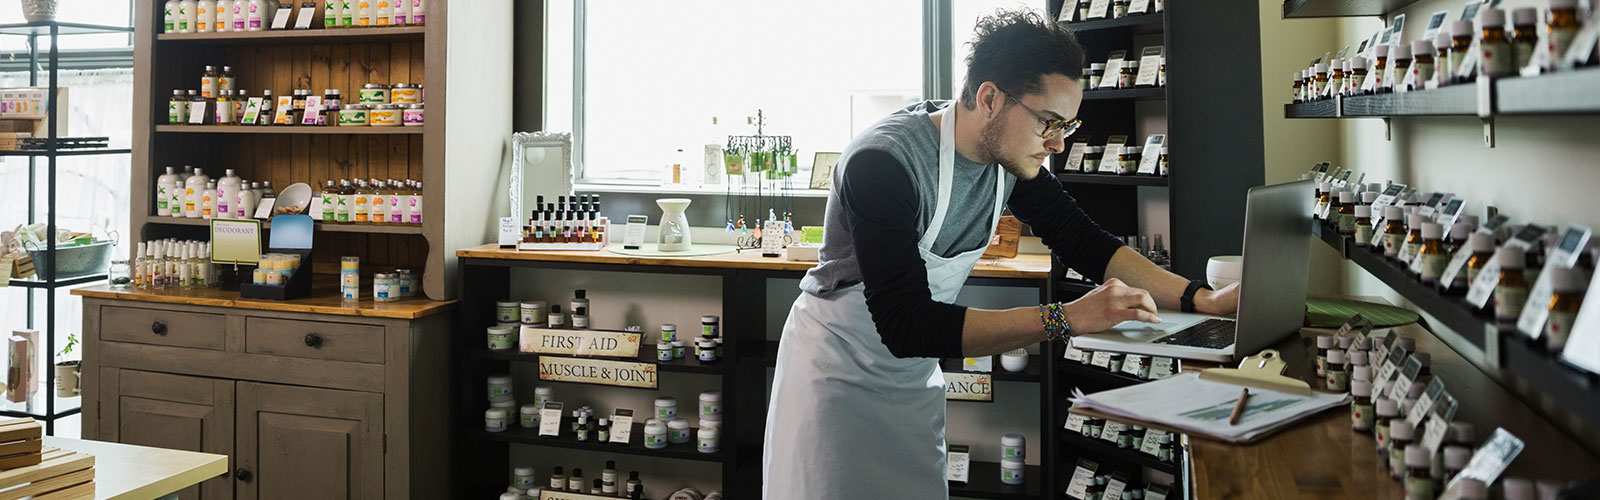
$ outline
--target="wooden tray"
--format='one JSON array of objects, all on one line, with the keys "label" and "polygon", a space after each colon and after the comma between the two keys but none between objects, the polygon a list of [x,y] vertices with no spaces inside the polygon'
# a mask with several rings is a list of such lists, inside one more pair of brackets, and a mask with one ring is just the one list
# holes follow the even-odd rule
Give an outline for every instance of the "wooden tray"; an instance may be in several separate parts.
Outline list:
[{"label": "wooden tray", "polygon": [[88,454],[46,447],[42,453],[42,460],[39,464],[0,472],[0,500],[10,500],[31,497],[37,500],[92,498],[94,493],[94,457]]}]

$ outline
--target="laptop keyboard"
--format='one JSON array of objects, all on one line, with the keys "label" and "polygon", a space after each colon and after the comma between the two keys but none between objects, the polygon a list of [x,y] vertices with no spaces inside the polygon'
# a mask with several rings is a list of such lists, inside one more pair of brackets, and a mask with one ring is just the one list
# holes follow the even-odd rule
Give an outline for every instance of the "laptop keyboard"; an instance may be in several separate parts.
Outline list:
[{"label": "laptop keyboard", "polygon": [[1203,348],[1222,349],[1235,343],[1236,322],[1231,320],[1217,319],[1208,319],[1174,334],[1157,339],[1153,343]]}]

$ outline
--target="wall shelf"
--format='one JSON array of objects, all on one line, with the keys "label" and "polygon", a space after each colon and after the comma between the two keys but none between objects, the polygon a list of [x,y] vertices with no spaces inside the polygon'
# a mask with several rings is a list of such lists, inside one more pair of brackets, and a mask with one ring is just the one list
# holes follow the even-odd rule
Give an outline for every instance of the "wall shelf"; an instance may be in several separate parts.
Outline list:
[{"label": "wall shelf", "polygon": [[[1347,258],[1399,293],[1408,301],[1414,304],[1469,342],[1481,349],[1485,347],[1487,341],[1495,335],[1496,328],[1491,318],[1486,315],[1478,313],[1460,297],[1447,296],[1440,293],[1432,286],[1425,285],[1400,264],[1367,247],[1356,246],[1352,243],[1339,247],[1327,238],[1321,238],[1337,250],[1343,248]],[[1317,227],[1323,224],[1313,221]]]},{"label": "wall shelf", "polygon": [[1415,2],[1417,0],[1284,0],[1282,18],[1309,18],[1383,16],[1401,9]]},{"label": "wall shelf", "polygon": [[1502,78],[1495,81],[1496,114],[1571,114],[1600,113],[1600,95],[1594,91],[1600,87],[1600,68],[1588,68],[1531,77]]},{"label": "wall shelf", "polygon": [[319,43],[336,42],[368,42],[403,41],[408,39],[421,40],[427,32],[426,26],[406,26],[399,27],[324,29],[246,31],[242,32],[180,33],[161,33],[156,36],[156,41],[167,42],[250,43],[255,42],[279,44],[297,42]]},{"label": "wall shelf", "polygon": [[953,497],[1004,500],[1029,500],[1041,498],[1041,484],[1045,479],[1041,466],[1027,464],[1024,468],[1024,484],[1019,486],[1000,483],[1000,463],[994,462],[971,461],[969,465],[968,483],[962,484],[953,482],[949,483],[949,496]]},{"label": "wall shelf", "polygon": [[425,127],[349,127],[327,126],[255,126],[233,125],[156,125],[154,129],[156,133],[173,134],[179,133],[190,134],[295,134],[318,135],[422,135]]},{"label": "wall shelf", "polygon": [[[315,229],[320,231],[336,233],[393,234],[409,235],[414,234],[419,235],[425,233],[422,225],[397,224],[366,224],[344,223],[331,223],[315,222]],[[185,218],[162,216],[149,216],[145,219],[147,224],[156,224],[190,226],[210,226],[210,219]],[[263,228],[270,228],[271,221],[261,221]]]},{"label": "wall shelf", "polygon": [[1348,97],[1343,99],[1341,116],[1346,117],[1436,116],[1476,116],[1478,111],[1477,100],[1477,86],[1473,84],[1459,84],[1436,89]]},{"label": "wall shelf", "polygon": [[1096,19],[1072,22],[1062,22],[1058,24],[1075,33],[1082,33],[1091,31],[1120,30],[1132,29],[1141,33],[1154,33],[1163,31],[1166,19],[1166,12],[1161,13],[1139,14],[1133,14],[1118,18]]},{"label": "wall shelf", "polygon": [[1084,101],[1105,100],[1125,100],[1129,99],[1144,100],[1166,99],[1166,87],[1136,87],[1134,88],[1110,89],[1092,89],[1084,92]]},{"label": "wall shelf", "polygon": [[1326,99],[1306,102],[1284,104],[1284,117],[1289,118],[1336,118],[1340,117],[1339,99]]},{"label": "wall shelf", "polygon": [[1072,184],[1086,184],[1132,186],[1155,186],[1164,187],[1168,186],[1168,178],[1160,176],[1138,175],[1099,174],[1089,173],[1059,173],[1055,176],[1062,182]]}]

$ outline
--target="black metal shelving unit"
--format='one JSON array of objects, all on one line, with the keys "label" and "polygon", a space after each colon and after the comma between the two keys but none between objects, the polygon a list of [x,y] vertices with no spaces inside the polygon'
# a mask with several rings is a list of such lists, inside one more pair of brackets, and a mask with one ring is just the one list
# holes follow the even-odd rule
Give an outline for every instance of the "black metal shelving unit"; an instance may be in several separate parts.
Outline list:
[{"label": "black metal shelving unit", "polygon": [[1418,0],[1285,0],[1283,4],[1283,18],[1361,17],[1366,16],[1382,16],[1406,7]]},{"label": "black metal shelving unit", "polygon": [[1126,175],[1083,173],[1058,173],[1057,177],[1060,181],[1070,184],[1089,184],[1115,186],[1157,186],[1162,187],[1170,185],[1167,177],[1146,175]]},{"label": "black metal shelving unit", "polygon": [[[0,35],[25,37],[28,48],[30,87],[40,87],[41,56],[45,61],[47,142],[45,149],[0,152],[4,156],[29,157],[28,224],[37,223],[37,192],[39,169],[38,159],[44,158],[46,211],[44,215],[48,233],[56,232],[58,159],[62,157],[97,155],[130,154],[129,148],[72,149],[59,147],[57,93],[59,89],[59,40],[61,36],[100,34],[131,33],[133,28],[50,21],[0,25]],[[53,369],[56,353],[56,290],[105,280],[104,274],[61,278],[54,270],[56,259],[51,259],[51,268],[44,280],[13,280],[10,284],[27,290],[27,328],[34,329],[37,322],[34,314],[35,290],[43,290],[45,298],[44,338],[45,386],[40,394],[22,405],[22,410],[9,409],[13,404],[0,405],[0,415],[12,417],[30,417],[44,421],[46,434],[54,435],[56,420],[81,413],[81,398],[59,398],[54,396],[55,374]],[[56,247],[53,236],[47,240],[46,252],[54,256]],[[40,43],[48,39],[49,47],[45,54],[41,54]],[[38,411],[41,399],[44,411]]]}]

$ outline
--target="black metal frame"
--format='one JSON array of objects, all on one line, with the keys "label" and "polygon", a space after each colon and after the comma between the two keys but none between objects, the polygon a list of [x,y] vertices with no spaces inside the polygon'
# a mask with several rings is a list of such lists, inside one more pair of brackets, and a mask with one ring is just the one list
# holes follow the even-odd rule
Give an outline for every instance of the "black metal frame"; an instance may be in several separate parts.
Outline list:
[{"label": "black metal frame", "polygon": [[[130,149],[59,150],[57,146],[57,96],[60,65],[59,37],[64,35],[132,33],[132,28],[56,22],[39,22],[0,25],[0,35],[24,36],[28,39],[29,85],[37,87],[39,76],[39,38],[49,37],[46,107],[48,144],[46,150],[6,152],[4,156],[29,156],[28,209],[28,223],[36,223],[37,157],[47,158],[46,181],[46,221],[48,233],[55,234],[57,214],[57,157],[108,154],[129,154]],[[54,362],[55,358],[56,289],[96,282],[107,278],[103,274],[58,280],[54,271],[55,259],[50,259],[52,268],[45,280],[18,280],[11,283],[27,289],[27,328],[35,328],[34,308],[35,302],[33,289],[45,290],[46,313],[44,323],[46,393],[41,396],[45,402],[45,412],[0,410],[0,416],[27,417],[44,420],[46,434],[54,435],[55,421],[81,412],[81,400],[79,407],[58,411],[56,407]],[[46,251],[53,256],[56,249],[54,237],[47,240]],[[34,404],[31,399],[26,406]]]},{"label": "black metal frame", "polygon": [[[706,367],[691,363],[663,366],[660,371],[719,374],[725,403],[723,449],[719,454],[701,455],[691,450],[648,450],[638,446],[612,447],[580,446],[571,441],[532,438],[521,432],[487,433],[478,428],[485,405],[482,397],[484,380],[492,368],[503,370],[507,362],[537,359],[537,354],[490,354],[475,335],[456,334],[450,374],[458,399],[451,428],[461,430],[469,439],[458,440],[453,457],[453,471],[464,498],[481,498],[501,492],[509,464],[508,442],[563,448],[576,448],[660,458],[719,462],[722,466],[723,492],[729,498],[759,498],[761,494],[761,466],[767,405],[766,370],[775,363],[777,342],[767,341],[766,283],[770,279],[799,279],[805,272],[652,265],[587,263],[461,258],[461,306],[457,310],[458,332],[482,332],[493,320],[495,303],[509,295],[511,269],[548,269],[713,276],[721,278],[725,355],[718,365]],[[974,474],[990,474],[966,485],[951,487],[952,496],[999,499],[1037,498],[1054,474],[1053,465],[1044,460],[1024,473],[1028,481],[1022,488],[999,484],[997,463],[974,462]],[[1048,401],[1054,392],[1052,377],[1044,376],[1054,369],[1053,356],[1042,356],[1043,367],[1033,374],[1008,374],[995,380],[1028,382],[1037,380],[1041,401]],[[968,286],[1038,286],[1041,302],[1052,301],[1051,280],[974,277],[966,281]],[[1041,424],[1049,433],[1049,406],[1041,404]],[[1046,443],[1057,438],[1051,432]]]}]

